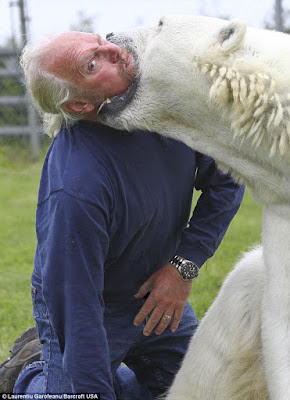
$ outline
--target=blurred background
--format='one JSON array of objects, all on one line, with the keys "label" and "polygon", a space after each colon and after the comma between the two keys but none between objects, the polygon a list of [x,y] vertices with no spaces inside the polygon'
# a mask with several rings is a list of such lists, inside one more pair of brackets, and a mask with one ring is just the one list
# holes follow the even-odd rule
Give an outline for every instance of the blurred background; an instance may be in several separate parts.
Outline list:
[{"label": "blurred background", "polygon": [[[35,112],[25,92],[18,63],[18,58],[25,43],[35,40],[41,36],[71,30],[98,32],[103,36],[108,32],[125,30],[136,26],[157,24],[160,17],[167,14],[197,14],[231,19],[236,18],[244,20],[249,26],[272,29],[286,32],[290,31],[290,0],[117,0],[104,1],[96,0],[0,0],[0,191],[0,360],[7,356],[9,347],[23,330],[33,324],[30,291],[30,279],[36,242],[34,226],[38,187],[43,159],[50,142],[43,132],[41,122]],[[227,272],[231,269],[239,254],[260,241],[261,223],[261,206],[254,202],[247,191],[241,209],[240,209],[215,256],[208,261],[192,293],[190,300],[201,319],[214,298]]]}]

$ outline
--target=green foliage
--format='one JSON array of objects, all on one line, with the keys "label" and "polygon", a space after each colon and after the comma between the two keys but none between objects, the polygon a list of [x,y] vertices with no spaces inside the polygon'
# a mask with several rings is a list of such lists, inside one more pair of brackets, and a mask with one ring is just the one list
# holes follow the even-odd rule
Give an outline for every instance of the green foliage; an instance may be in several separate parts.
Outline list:
[{"label": "green foliage", "polygon": [[3,78],[1,81],[1,94],[10,95],[12,96],[23,95],[25,94],[25,89],[23,85],[19,82],[19,79],[11,78]]},{"label": "green foliage", "polygon": [[[0,146],[0,179],[1,183],[0,206],[0,247],[1,251],[0,264],[1,273],[0,278],[0,361],[8,355],[8,350],[16,338],[28,327],[33,325],[31,300],[30,295],[30,277],[33,267],[33,259],[36,242],[34,226],[38,186],[41,170],[41,162],[32,163],[29,159],[30,155],[19,147],[15,146]],[[241,253],[260,241],[261,219],[261,206],[256,204],[251,198],[248,192],[246,194],[242,206],[232,223],[220,247],[213,258],[203,266],[201,274],[194,284],[190,300],[200,319],[215,297],[225,276],[232,267]]]},{"label": "green foliage", "polygon": [[0,126],[27,126],[28,124],[28,119],[27,110],[22,107],[17,107],[8,105],[6,106],[1,106],[0,109]]},{"label": "green foliage", "polygon": [[[22,104],[16,104],[12,105],[0,105],[0,126],[15,126],[19,125],[26,126],[28,123],[27,110],[27,106]],[[0,96],[22,96],[25,94],[25,90],[24,86],[21,82],[21,75],[9,77],[9,76],[4,77],[0,77]],[[6,69],[9,74],[10,70],[17,70],[18,66],[18,57],[9,55],[11,56],[0,58],[0,68]]]}]

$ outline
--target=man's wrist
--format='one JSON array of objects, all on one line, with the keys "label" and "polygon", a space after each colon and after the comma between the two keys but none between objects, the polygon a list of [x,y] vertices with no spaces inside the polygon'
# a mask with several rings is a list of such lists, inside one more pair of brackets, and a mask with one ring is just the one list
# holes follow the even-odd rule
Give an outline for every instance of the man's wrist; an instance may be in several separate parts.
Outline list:
[{"label": "man's wrist", "polygon": [[180,256],[176,255],[175,255],[170,262],[170,264],[174,266],[178,272],[182,280],[187,281],[192,281],[198,277],[199,273],[199,267],[195,263]]}]

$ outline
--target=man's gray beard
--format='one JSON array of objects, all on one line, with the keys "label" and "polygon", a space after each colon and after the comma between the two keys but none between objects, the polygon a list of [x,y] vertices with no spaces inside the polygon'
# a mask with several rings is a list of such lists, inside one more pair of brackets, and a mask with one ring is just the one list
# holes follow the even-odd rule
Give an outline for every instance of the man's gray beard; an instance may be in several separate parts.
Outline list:
[{"label": "man's gray beard", "polygon": [[[125,67],[125,63],[122,63],[121,66],[120,71],[120,75],[121,77],[126,79],[129,85],[131,85],[132,84],[136,77],[136,71],[134,74],[134,66],[130,65],[129,70],[128,72],[128,68]],[[134,62],[135,64],[135,61],[131,61]]]}]

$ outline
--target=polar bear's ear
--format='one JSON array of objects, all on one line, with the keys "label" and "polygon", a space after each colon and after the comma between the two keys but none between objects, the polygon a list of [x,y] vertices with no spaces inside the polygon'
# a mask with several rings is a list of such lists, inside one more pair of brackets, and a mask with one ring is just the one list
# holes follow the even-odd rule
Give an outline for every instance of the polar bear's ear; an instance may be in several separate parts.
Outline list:
[{"label": "polar bear's ear", "polygon": [[244,38],[246,32],[247,26],[243,21],[234,20],[229,22],[228,22],[218,31],[217,36],[217,41],[214,46],[220,50],[225,53],[229,53],[234,51],[240,47]]}]

